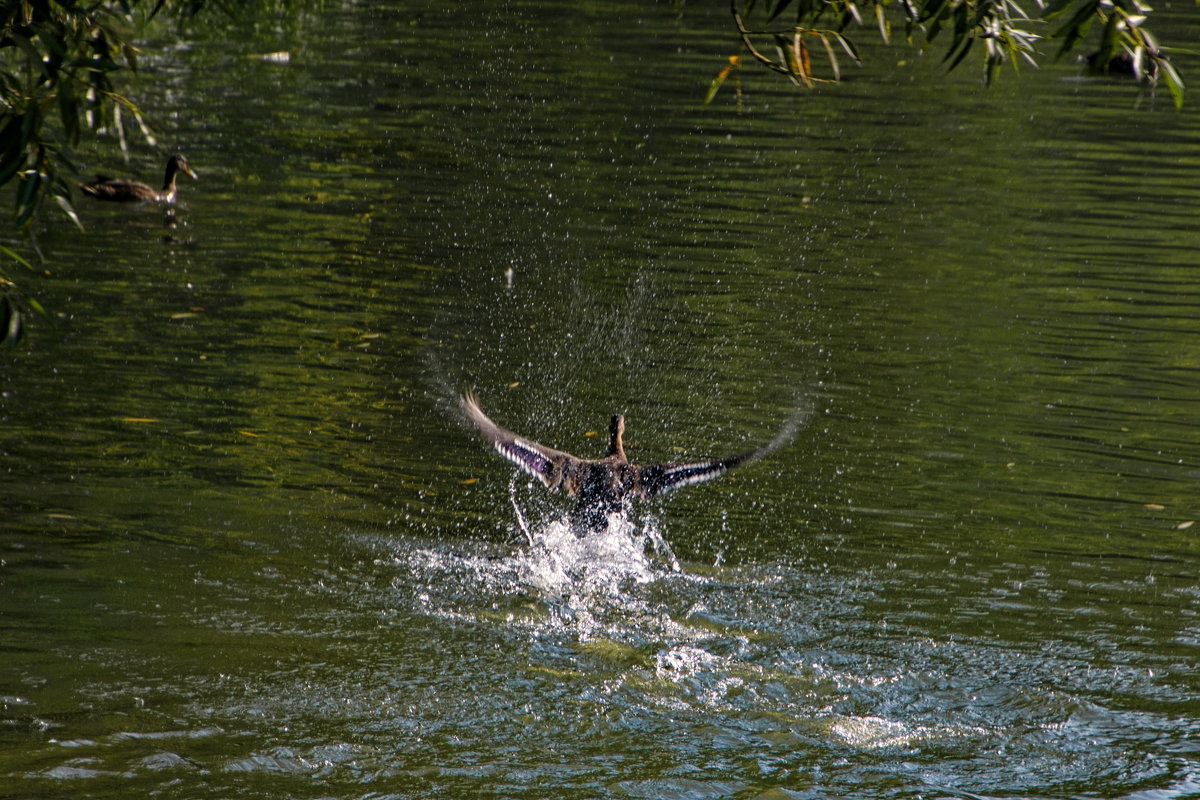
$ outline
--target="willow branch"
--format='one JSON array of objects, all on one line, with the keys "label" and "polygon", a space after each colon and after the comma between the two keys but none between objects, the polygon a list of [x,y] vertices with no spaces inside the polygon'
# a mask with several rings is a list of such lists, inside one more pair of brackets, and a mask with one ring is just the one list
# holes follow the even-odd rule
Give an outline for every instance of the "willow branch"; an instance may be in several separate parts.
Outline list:
[{"label": "willow branch", "polygon": [[744,46],[756,60],[775,71],[790,76],[791,72],[759,52],[750,39],[751,33],[745,26],[738,8],[738,0],[731,0],[731,11],[737,28]]}]

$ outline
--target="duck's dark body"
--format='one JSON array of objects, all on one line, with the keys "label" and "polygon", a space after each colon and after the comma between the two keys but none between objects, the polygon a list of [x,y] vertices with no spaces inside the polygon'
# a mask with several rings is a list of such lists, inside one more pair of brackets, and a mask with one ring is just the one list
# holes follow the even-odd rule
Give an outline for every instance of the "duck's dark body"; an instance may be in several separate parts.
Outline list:
[{"label": "duck's dark body", "polygon": [[114,202],[153,202],[173,204],[176,198],[176,179],[178,172],[183,172],[195,179],[199,179],[183,156],[176,154],[169,159],[165,172],[163,189],[157,190],[146,184],[132,179],[99,177],[91,184],[78,184],[82,192],[98,200]]},{"label": "duck's dark body", "polygon": [[759,457],[772,449],[775,444],[731,457],[698,463],[639,465],[630,464],[623,450],[624,421],[621,415],[613,416],[610,425],[610,441],[608,453],[604,458],[589,460],[543,446],[498,426],[483,413],[472,394],[468,391],[461,399],[463,409],[470,421],[500,454],[539,479],[552,492],[563,491],[577,500],[571,514],[572,525],[582,532],[604,530],[610,514],[627,511],[632,501],[659,496],[673,489],[719,477],[731,468]]}]

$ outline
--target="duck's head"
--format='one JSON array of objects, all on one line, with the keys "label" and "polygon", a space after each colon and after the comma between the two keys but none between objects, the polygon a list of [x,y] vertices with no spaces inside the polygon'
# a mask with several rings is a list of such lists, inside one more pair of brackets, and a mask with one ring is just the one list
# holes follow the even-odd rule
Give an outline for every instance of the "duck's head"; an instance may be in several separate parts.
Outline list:
[{"label": "duck's head", "polygon": [[180,171],[197,181],[199,176],[189,165],[186,158],[181,154],[176,154],[171,156],[168,162],[168,172],[176,172]]}]

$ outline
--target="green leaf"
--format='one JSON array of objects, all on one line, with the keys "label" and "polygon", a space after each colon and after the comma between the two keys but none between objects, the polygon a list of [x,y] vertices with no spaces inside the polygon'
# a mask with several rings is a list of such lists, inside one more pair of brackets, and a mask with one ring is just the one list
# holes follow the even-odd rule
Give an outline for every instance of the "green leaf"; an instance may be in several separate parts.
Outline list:
[{"label": "green leaf", "polygon": [[730,73],[732,68],[732,64],[722,69],[717,75],[711,83],[704,100],[704,105],[709,105],[712,101],[721,86]]},{"label": "green leaf", "polygon": [[[963,60],[970,50],[975,40],[974,38],[966,38],[961,46],[957,50],[957,54],[947,67],[948,71],[956,68]],[[949,60],[956,52],[953,47],[947,54],[943,61]]]},{"label": "green leaf", "polygon": [[1116,53],[1118,47],[1120,15],[1110,14],[1102,32],[1096,57],[1096,65],[1106,71],[1110,60]]},{"label": "green leaf", "polygon": [[1184,91],[1185,87],[1181,78],[1171,63],[1165,59],[1160,59],[1157,59],[1160,72],[1164,77],[1165,82],[1174,102],[1176,110],[1181,109],[1183,105]]},{"label": "green leaf", "polygon": [[120,98],[133,115],[146,142],[152,147],[157,146],[157,141],[152,131],[144,120],[140,111],[136,106],[123,98]]},{"label": "green leaf", "polygon": [[[860,26],[864,24],[860,13],[855,3],[846,0],[843,6],[845,10],[845,15],[847,15],[854,20],[855,24]],[[844,15],[843,20],[843,27],[845,27],[847,21]]]},{"label": "green leaf", "polygon": [[836,56],[828,39],[824,34],[820,34],[819,38],[823,46],[830,64],[834,81],[840,81],[840,71]]},{"label": "green leaf", "polygon": [[54,199],[60,207],[65,215],[74,223],[81,232],[85,230],[77,214],[68,198],[59,194],[55,194]]},{"label": "green leaf", "polygon": [[1075,14],[1054,33],[1053,37],[1062,37],[1063,42],[1055,58],[1056,60],[1072,50],[1077,43],[1082,39],[1095,16],[1101,0],[1087,0],[1077,10]]},{"label": "green leaf", "polygon": [[954,22],[954,41],[955,45],[960,45],[969,35],[971,31],[971,27],[968,15],[969,10],[964,3],[954,7],[952,14]]},{"label": "green leaf", "polygon": [[995,75],[1000,65],[1001,61],[995,58],[988,58],[985,63],[985,86],[991,86],[994,80]]},{"label": "green leaf", "polygon": [[981,0],[978,5],[974,17],[969,24],[969,28],[973,29],[978,28],[985,19],[995,16],[995,5],[994,0]]},{"label": "green leaf", "polygon": [[861,67],[862,61],[856,49],[851,41],[839,33],[835,32],[833,34],[845,52]]},{"label": "green leaf", "polygon": [[1070,6],[1076,0],[1052,0],[1043,11],[1041,15],[1043,19],[1049,20],[1058,16]]},{"label": "green leaf", "polygon": [[4,246],[0,245],[0,252],[11,260],[16,262],[27,269],[33,272],[34,268],[29,262],[14,251]]},{"label": "green leaf", "polygon": [[25,53],[27,63],[27,67],[31,69],[36,67],[48,81],[51,79],[41,52],[36,47],[28,36],[9,32],[8,40]]},{"label": "green leaf", "polygon": [[936,17],[928,27],[925,38],[926,43],[932,44],[934,40],[942,29],[942,17]]},{"label": "green leaf", "polygon": [[21,314],[15,307],[9,297],[2,297],[0,301],[0,343],[10,347],[15,347],[22,337],[24,330],[22,323]]},{"label": "green leaf", "polygon": [[37,314],[47,320],[52,320],[52,319],[41,303],[34,298],[30,297],[25,297],[26,304]]},{"label": "green leaf", "polygon": [[928,0],[921,8],[921,13],[918,22],[926,22],[942,15],[950,0]]},{"label": "green leaf", "polygon": [[30,220],[37,206],[37,202],[41,181],[41,174],[34,170],[27,170],[24,174],[17,193],[17,209],[16,222],[19,226]]}]

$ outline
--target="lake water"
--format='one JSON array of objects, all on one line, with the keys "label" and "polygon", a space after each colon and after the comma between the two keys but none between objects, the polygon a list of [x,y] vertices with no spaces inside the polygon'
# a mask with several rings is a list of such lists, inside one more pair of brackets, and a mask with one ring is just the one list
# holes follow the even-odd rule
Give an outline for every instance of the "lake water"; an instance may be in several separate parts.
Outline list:
[{"label": "lake water", "polygon": [[[26,347],[5,355],[0,408],[0,798],[234,798],[1180,798],[1200,796],[1200,424],[1199,117],[1119,81],[1085,79],[1069,62],[1011,75],[985,90],[970,67],[942,76],[934,58],[861,40],[870,65],[812,93],[747,68],[739,110],[730,85],[706,108],[706,85],[734,51],[723,6],[678,9],[667,3],[520,3],[492,9],[342,3],[181,39],[166,28],[133,88],[156,127],[158,150],[133,138],[133,162],[123,166],[112,142],[80,156],[89,169],[157,177],[168,152],[185,151],[201,180],[184,180],[174,228],[155,210],[80,205],[86,233],[53,219],[39,237],[52,273],[31,285],[57,321],[34,321]],[[718,457],[766,442],[791,419],[806,422],[789,446],[716,482],[684,489],[587,542],[564,535],[564,506],[494,455],[454,414],[456,393],[470,386],[500,424],[581,456],[603,455],[608,415],[625,413],[629,456],[639,462]],[[1180,16],[1163,33],[1195,42],[1196,22]]]}]

